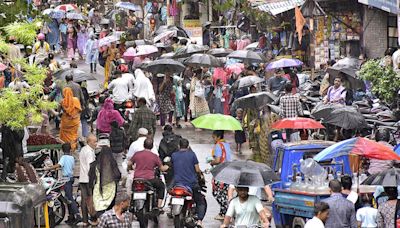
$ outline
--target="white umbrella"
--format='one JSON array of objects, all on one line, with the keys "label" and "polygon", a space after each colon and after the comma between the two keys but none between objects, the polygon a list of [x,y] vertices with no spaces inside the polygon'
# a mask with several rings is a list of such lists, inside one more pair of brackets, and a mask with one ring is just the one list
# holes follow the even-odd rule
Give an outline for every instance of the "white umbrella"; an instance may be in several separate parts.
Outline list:
[{"label": "white umbrella", "polygon": [[140,6],[137,5],[129,2],[119,2],[115,4],[115,7],[120,8],[127,9],[133,11],[139,11],[141,10]]},{"label": "white umbrella", "polygon": [[105,46],[111,44],[111,43],[119,41],[119,37],[112,35],[110,36],[108,36],[103,38],[99,40],[99,44],[100,48],[101,46]]},{"label": "white umbrella", "polygon": [[152,45],[140,45],[136,47],[136,51],[137,51],[135,55],[136,56],[140,56],[147,55],[151,54],[156,53],[158,52],[158,48],[156,46]]},{"label": "white umbrella", "polygon": [[155,43],[159,41],[164,42],[165,42],[172,37],[176,36],[177,35],[177,31],[175,30],[169,30],[167,31],[166,31],[160,34],[155,37],[154,36],[153,42]]}]

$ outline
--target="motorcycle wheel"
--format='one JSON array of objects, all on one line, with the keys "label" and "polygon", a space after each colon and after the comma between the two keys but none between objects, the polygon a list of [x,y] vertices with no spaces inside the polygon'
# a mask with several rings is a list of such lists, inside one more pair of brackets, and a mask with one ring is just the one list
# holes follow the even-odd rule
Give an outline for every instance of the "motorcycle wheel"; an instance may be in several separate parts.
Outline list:
[{"label": "motorcycle wheel", "polygon": [[136,213],[136,216],[138,221],[140,225],[140,228],[147,228],[148,226],[148,219],[149,219],[147,214],[144,208],[142,209]]},{"label": "motorcycle wheel", "polygon": [[66,206],[64,202],[66,202],[65,200],[61,199],[63,197],[61,196],[54,200],[54,205],[52,209],[52,215],[54,219],[55,226],[59,225],[64,219],[65,218],[66,210]]},{"label": "motorcycle wheel", "polygon": [[182,212],[178,215],[175,215],[173,219],[174,219],[174,227],[177,228],[184,228],[184,215]]}]

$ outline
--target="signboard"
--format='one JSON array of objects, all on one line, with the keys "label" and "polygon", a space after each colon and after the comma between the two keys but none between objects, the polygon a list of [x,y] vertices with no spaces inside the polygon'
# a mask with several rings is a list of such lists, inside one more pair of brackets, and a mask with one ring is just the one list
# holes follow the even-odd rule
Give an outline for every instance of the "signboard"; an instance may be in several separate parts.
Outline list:
[{"label": "signboard", "polygon": [[196,41],[196,43],[201,45],[203,43],[202,38],[202,34],[203,32],[202,27],[184,27],[184,29],[187,33],[188,34],[191,41]]},{"label": "signboard", "polygon": [[360,3],[374,7],[390,13],[397,14],[398,12],[397,0],[358,0],[359,4]]}]

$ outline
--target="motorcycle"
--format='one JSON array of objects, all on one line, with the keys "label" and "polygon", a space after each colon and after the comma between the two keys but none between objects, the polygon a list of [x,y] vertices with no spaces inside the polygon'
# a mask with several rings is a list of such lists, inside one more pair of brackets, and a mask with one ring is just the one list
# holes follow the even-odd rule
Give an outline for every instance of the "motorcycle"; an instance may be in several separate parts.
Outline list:
[{"label": "motorcycle", "polygon": [[24,156],[25,161],[31,164],[35,169],[39,169],[44,167],[47,166],[49,167],[53,165],[53,163],[51,159],[50,158],[50,152],[41,150],[40,151],[28,153],[25,153]]}]

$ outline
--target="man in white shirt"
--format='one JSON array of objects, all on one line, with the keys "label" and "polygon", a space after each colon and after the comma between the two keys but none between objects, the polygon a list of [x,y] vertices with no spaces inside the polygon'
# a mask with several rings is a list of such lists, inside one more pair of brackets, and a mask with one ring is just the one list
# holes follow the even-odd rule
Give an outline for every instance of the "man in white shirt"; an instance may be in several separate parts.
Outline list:
[{"label": "man in white shirt", "polygon": [[83,225],[89,225],[88,222],[88,208],[86,204],[86,200],[91,194],[89,186],[89,175],[88,175],[90,167],[90,164],[95,161],[96,157],[95,154],[95,150],[97,146],[97,139],[95,135],[92,134],[88,136],[87,141],[87,145],[82,148],[79,154],[80,168],[80,175],[79,180],[81,192],[81,199],[82,221]]},{"label": "man in white shirt", "polygon": [[122,78],[128,85],[128,87],[130,95],[133,95],[133,91],[135,80],[135,78],[133,74],[131,73],[122,73],[121,79]]},{"label": "man in white shirt", "polygon": [[314,205],[314,216],[312,219],[308,220],[304,227],[305,228],[323,228],[325,227],[324,224],[327,219],[329,215],[329,206],[327,203],[323,202],[319,202]]},{"label": "man in white shirt", "polygon": [[108,88],[111,92],[112,90],[112,97],[113,101],[117,104],[120,104],[125,101],[131,99],[131,97],[129,93],[129,88],[128,84],[126,80],[122,78],[121,72],[117,71],[118,72],[115,72],[116,79],[112,80],[108,86]]},{"label": "man in white shirt", "polygon": [[155,94],[154,92],[153,85],[150,80],[150,79],[146,77],[142,70],[136,68],[135,73],[135,82],[134,86],[133,93],[136,98],[141,98],[141,97],[145,98],[148,106],[151,107],[153,103],[154,101],[155,103]]}]

